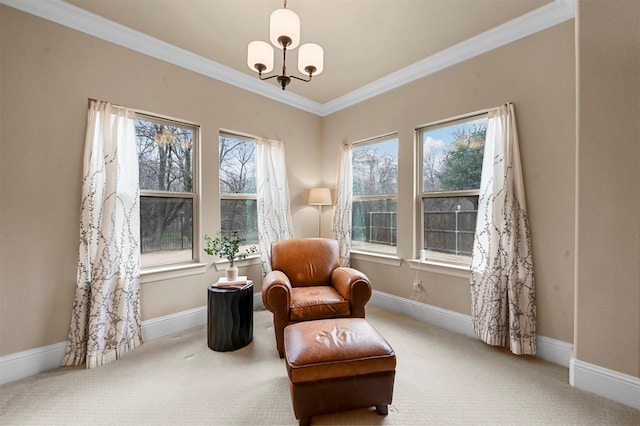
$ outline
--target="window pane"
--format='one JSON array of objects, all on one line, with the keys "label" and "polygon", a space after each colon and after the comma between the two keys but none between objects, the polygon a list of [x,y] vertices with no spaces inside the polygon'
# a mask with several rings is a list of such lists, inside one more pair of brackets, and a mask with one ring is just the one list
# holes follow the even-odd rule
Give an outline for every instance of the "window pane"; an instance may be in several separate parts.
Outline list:
[{"label": "window pane", "polygon": [[219,140],[220,168],[220,194],[243,193],[245,194],[256,193],[255,156],[255,143],[227,135],[220,135]]},{"label": "window pane", "polygon": [[180,127],[137,118],[135,122],[136,140],[138,147],[140,186],[141,190],[154,190],[180,192],[193,192],[193,178],[192,153],[194,133],[193,129]]},{"label": "window pane", "polygon": [[397,244],[397,204],[395,199],[379,199],[377,200],[353,201],[352,220],[352,244],[353,248],[370,249],[391,253],[395,253],[395,247]]},{"label": "window pane", "polygon": [[398,156],[398,139],[394,138],[380,142],[358,146],[354,146],[352,154],[353,178],[353,196],[369,195],[397,194]]},{"label": "window pane", "polygon": [[397,235],[396,201],[398,184],[398,140],[396,136],[384,138],[379,138],[373,141],[354,145],[352,153],[353,191],[354,198],[352,204],[352,248],[383,252],[391,254],[396,253]]},{"label": "window pane", "polygon": [[467,197],[447,197],[423,198],[423,207],[424,221],[423,226],[424,232],[423,247],[429,251],[458,255],[470,256],[472,251],[476,223],[478,200],[478,196],[469,196]]},{"label": "window pane", "polygon": [[221,199],[221,230],[224,235],[231,235],[233,231],[237,231],[241,236],[245,238],[245,244],[258,244],[257,205],[256,200],[239,200]]},{"label": "window pane", "polygon": [[432,130],[422,131],[423,157],[423,192],[479,189],[481,174],[487,122],[485,118],[443,127],[437,127]]},{"label": "window pane", "polygon": [[142,266],[147,266],[193,260],[193,200],[189,198],[176,198],[140,196],[140,213],[141,255]]}]

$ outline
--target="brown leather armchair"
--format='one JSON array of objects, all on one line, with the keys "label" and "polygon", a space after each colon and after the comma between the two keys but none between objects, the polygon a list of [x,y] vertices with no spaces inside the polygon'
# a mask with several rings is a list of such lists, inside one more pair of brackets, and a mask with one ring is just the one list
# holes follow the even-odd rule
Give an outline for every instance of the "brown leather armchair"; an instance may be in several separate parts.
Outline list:
[{"label": "brown leather armchair", "polygon": [[303,321],[341,317],[365,317],[365,305],[371,297],[371,285],[366,275],[355,269],[340,266],[337,240],[317,238],[304,239],[294,238],[273,243],[271,249],[271,271],[264,277],[262,285],[262,298],[264,306],[273,313],[277,349],[281,358],[284,357],[284,329],[287,325]]}]

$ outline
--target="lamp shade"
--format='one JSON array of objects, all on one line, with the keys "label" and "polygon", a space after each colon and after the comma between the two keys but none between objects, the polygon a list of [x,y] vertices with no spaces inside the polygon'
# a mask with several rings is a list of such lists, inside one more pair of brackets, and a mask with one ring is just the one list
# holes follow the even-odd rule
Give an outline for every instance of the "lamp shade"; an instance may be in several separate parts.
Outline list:
[{"label": "lamp shade", "polygon": [[314,67],[313,75],[319,75],[323,70],[323,59],[324,53],[322,47],[314,43],[306,43],[299,48],[298,55],[298,70],[305,75],[310,73],[305,69],[308,67]]},{"label": "lamp shade", "polygon": [[287,49],[294,49],[299,45],[300,39],[300,19],[296,13],[287,9],[277,9],[271,14],[270,21],[270,40],[273,45],[281,49],[283,48],[278,39],[282,36],[288,37],[292,42],[287,47]]},{"label": "lamp shade", "polygon": [[310,190],[308,202],[309,205],[320,205],[318,206],[327,205],[331,205],[332,203],[331,193],[329,188],[314,188]]},{"label": "lamp shade", "polygon": [[256,64],[261,64],[265,66],[265,69],[261,72],[269,72],[273,70],[274,60],[274,54],[273,47],[267,43],[262,41],[253,41],[249,43],[248,48],[247,63],[250,69],[257,72],[260,71],[256,68]]}]

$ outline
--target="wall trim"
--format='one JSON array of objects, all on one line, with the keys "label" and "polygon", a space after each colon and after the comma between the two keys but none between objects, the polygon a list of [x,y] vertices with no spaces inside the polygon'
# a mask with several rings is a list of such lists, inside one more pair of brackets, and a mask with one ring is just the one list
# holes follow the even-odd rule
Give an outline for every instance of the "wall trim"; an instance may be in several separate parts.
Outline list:
[{"label": "wall trim", "polygon": [[142,329],[143,341],[150,341],[205,324],[207,321],[207,305],[204,306],[148,320],[142,322]]},{"label": "wall trim", "polygon": [[375,290],[373,290],[370,302],[375,305],[394,312],[400,313],[423,322],[435,325],[442,328],[472,337],[476,337],[472,328],[470,316],[449,310],[386,293]]},{"label": "wall trim", "polygon": [[[572,344],[543,336],[538,336],[538,358],[569,368],[569,381],[572,386],[635,408],[640,410],[640,379],[575,359],[571,357]],[[449,310],[374,290],[370,303],[381,307],[445,329],[476,338],[472,329],[470,316]],[[59,367],[66,349],[66,341],[32,349],[0,357],[0,385]],[[145,341],[149,341],[205,324],[207,320],[207,305],[196,308],[148,320],[142,322],[142,333]],[[254,309],[263,309],[261,292],[253,294]]]},{"label": "wall trim", "polygon": [[[640,378],[638,378],[581,361],[572,357],[573,344],[540,335],[537,338],[537,358],[569,368],[569,383],[576,388],[632,407],[640,410]],[[421,321],[436,325],[449,330],[477,338],[472,329],[470,316],[374,290],[372,296],[371,303],[389,310],[400,313]]]},{"label": "wall trim", "polygon": [[573,344],[563,341],[544,336],[538,335],[537,338],[537,352],[536,356],[541,359],[557,364],[566,368],[569,368],[571,356],[573,349]]},{"label": "wall trim", "polygon": [[60,367],[66,348],[66,341],[27,350],[0,357],[0,385],[17,380],[49,370]]},{"label": "wall trim", "polygon": [[326,116],[417,80],[535,33],[569,20],[575,18],[574,0],[555,0],[541,7],[406,67],[329,102],[321,104],[291,92],[283,92],[275,85],[265,84],[255,77],[235,70],[219,63],[104,18],[61,0],[35,1],[13,0],[0,0],[0,3],[138,52],[268,98],[320,116]]},{"label": "wall trim", "polygon": [[321,115],[322,105],[292,92],[283,92],[278,86],[266,84],[255,77],[238,71],[214,61],[104,18],[61,0],[34,1],[14,0],[0,0],[0,3],[101,39],[214,79],[297,108],[317,115]]},{"label": "wall trim", "polygon": [[[60,367],[66,350],[66,341],[18,352],[0,357],[0,385],[53,369]],[[141,325],[143,340],[147,342],[205,324],[207,323],[207,305],[143,321]],[[261,293],[254,293],[253,297],[254,303],[254,308],[263,308]]]},{"label": "wall trim", "polygon": [[640,410],[640,378],[638,378],[582,361],[572,357],[570,361],[570,384],[578,389],[592,393],[635,408]]},{"label": "wall trim", "polygon": [[333,100],[322,105],[322,115],[325,116],[354,105],[442,70],[533,34],[574,18],[575,14],[573,0],[555,0],[539,8],[441,51]]},{"label": "wall trim", "polygon": [[[389,310],[403,314],[423,322],[435,325],[448,330],[463,334],[470,337],[478,338],[473,331],[471,316],[405,298],[374,290],[372,296],[371,303]],[[537,336],[537,357],[546,361],[568,368],[572,350],[572,344],[544,336]]]}]

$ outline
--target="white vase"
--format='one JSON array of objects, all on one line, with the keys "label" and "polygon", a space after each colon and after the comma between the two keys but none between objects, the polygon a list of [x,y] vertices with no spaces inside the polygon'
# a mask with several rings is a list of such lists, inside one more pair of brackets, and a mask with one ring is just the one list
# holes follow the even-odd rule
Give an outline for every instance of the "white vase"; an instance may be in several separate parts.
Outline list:
[{"label": "white vase", "polygon": [[238,267],[234,265],[227,267],[225,271],[227,281],[233,281],[237,280],[238,276]]}]

